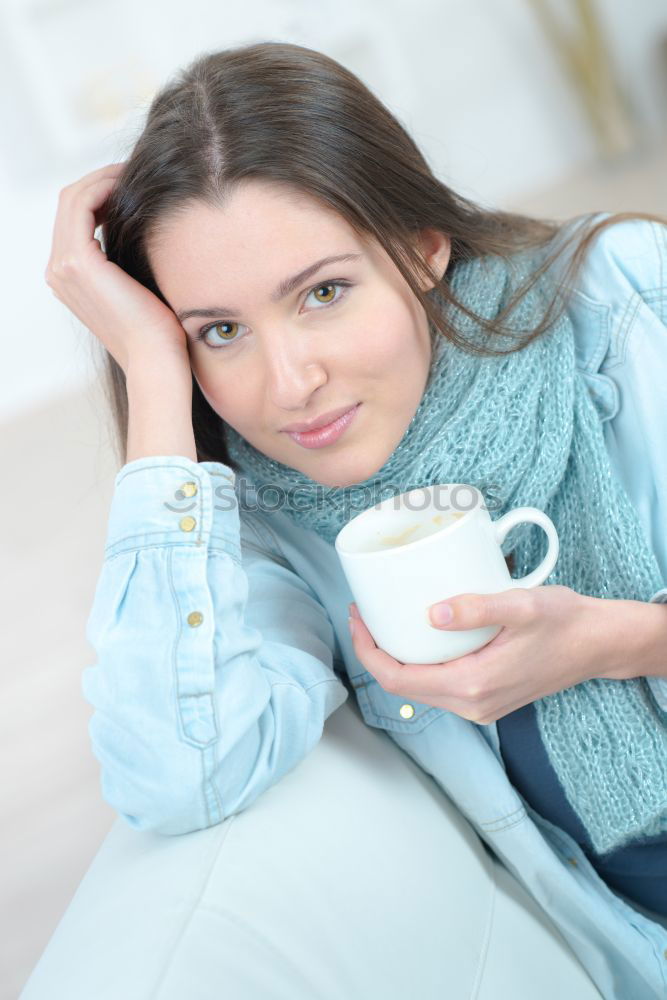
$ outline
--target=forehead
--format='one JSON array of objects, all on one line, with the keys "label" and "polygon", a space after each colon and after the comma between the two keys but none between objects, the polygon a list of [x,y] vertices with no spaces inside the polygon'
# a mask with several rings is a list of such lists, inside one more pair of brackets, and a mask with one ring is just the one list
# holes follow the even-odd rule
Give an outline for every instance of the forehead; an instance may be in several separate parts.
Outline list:
[{"label": "forehead", "polygon": [[227,291],[229,298],[241,282],[250,291],[268,293],[282,278],[324,256],[369,249],[367,241],[363,241],[346,220],[331,209],[305,194],[284,186],[253,182],[238,186],[223,205],[212,205],[197,201],[189,201],[163,221],[147,245],[150,263],[159,286],[174,308],[192,306],[191,298],[214,290]]}]

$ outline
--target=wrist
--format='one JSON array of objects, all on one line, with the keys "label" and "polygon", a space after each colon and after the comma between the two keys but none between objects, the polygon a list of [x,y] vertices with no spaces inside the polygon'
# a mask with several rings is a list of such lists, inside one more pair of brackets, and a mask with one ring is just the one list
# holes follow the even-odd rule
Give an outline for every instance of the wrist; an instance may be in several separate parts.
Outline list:
[{"label": "wrist", "polygon": [[667,605],[631,600],[617,600],[588,597],[590,630],[593,643],[594,670],[590,676],[621,680],[644,676],[667,676]]},{"label": "wrist", "polygon": [[159,368],[141,366],[128,370],[126,384],[128,403],[126,462],[139,458],[160,455],[183,455],[197,462],[197,455],[192,420],[192,382],[190,370],[162,363],[161,355]]},{"label": "wrist", "polygon": [[135,352],[130,358],[127,365],[125,374],[128,393],[133,389],[140,392],[144,386],[149,386],[153,392],[157,386],[162,385],[170,391],[177,388],[191,397],[192,391],[192,376],[187,351],[183,351],[176,346],[160,353],[157,358],[154,352],[147,356]]}]

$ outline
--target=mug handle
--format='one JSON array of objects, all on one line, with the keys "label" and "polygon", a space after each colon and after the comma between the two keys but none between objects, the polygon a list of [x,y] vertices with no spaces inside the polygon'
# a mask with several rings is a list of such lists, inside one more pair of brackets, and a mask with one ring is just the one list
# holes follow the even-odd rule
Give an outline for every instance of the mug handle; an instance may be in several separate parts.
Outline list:
[{"label": "mug handle", "polygon": [[538,567],[526,576],[516,579],[512,579],[512,584],[517,587],[528,588],[540,585],[549,575],[557,562],[559,551],[559,541],[555,526],[550,518],[542,511],[533,507],[521,507],[510,511],[492,523],[496,541],[500,546],[511,528],[518,524],[528,522],[537,524],[543,528],[548,538],[548,547],[546,555]]}]

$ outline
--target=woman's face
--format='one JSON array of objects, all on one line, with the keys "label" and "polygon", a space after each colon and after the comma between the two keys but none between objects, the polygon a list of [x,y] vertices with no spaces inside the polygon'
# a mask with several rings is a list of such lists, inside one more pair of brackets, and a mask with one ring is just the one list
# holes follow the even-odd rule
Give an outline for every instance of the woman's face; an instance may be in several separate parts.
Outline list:
[{"label": "woman's face", "polygon": [[[298,191],[252,180],[236,188],[223,210],[194,201],[168,220],[148,250],[157,284],[186,331],[192,372],[211,407],[256,449],[324,485],[341,487],[361,482],[375,475],[403,437],[423,395],[430,364],[431,348],[427,316],[393,262],[376,242],[361,241],[343,218]],[[314,421],[323,414],[361,404],[340,437],[320,447],[305,447],[284,430],[289,425]],[[449,260],[450,242],[445,235],[430,229],[423,232],[420,251],[434,274],[442,276]],[[350,257],[311,268],[324,257]],[[308,269],[296,282],[285,282]]]}]

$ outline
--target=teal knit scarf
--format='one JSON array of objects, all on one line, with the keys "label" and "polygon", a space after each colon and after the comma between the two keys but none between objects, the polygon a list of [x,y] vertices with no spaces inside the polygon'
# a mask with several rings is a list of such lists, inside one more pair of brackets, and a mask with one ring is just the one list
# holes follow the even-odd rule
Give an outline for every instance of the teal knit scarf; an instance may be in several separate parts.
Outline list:
[{"label": "teal knit scarf", "polygon": [[[449,482],[472,483],[483,491],[492,483],[497,503],[495,517],[521,505],[537,506],[551,517],[559,533],[561,555],[546,584],[563,584],[582,594],[611,599],[647,600],[665,584],[629,497],[610,467],[599,416],[575,361],[573,326],[566,311],[555,325],[523,349],[505,356],[481,357],[459,349],[431,327],[433,350],[431,367],[422,400],[399,445],[379,471],[363,483],[331,490],[319,484],[320,503],[304,503],[304,489],[314,495],[317,484],[305,475],[258,452],[229,425],[225,430],[230,458],[255,488],[277,487],[283,500],[281,509],[297,523],[317,532],[331,544],[343,524],[358,511],[355,496],[362,499],[361,510],[386,497],[418,486]],[[597,854],[607,853],[641,836],[653,836],[667,830],[667,722],[643,677],[624,681],[596,678],[539,699],[535,704],[541,738],[568,800],[585,826]],[[508,261],[496,256],[457,261],[448,277],[454,294],[470,309],[488,320],[497,316],[517,286],[528,277],[538,257],[522,251]],[[529,573],[543,557],[547,542],[541,529],[526,524],[512,529],[503,546],[504,555],[513,552],[517,577]],[[514,330],[534,329],[543,314],[548,275],[541,278],[504,323]],[[482,327],[434,293],[440,308],[468,341],[485,342]]]}]

